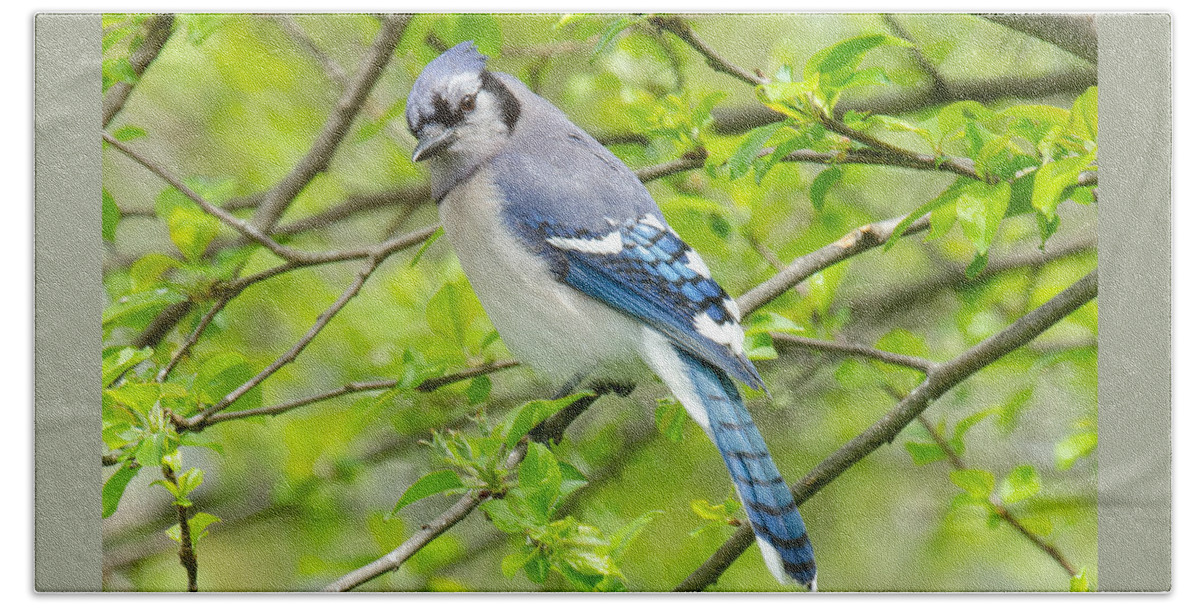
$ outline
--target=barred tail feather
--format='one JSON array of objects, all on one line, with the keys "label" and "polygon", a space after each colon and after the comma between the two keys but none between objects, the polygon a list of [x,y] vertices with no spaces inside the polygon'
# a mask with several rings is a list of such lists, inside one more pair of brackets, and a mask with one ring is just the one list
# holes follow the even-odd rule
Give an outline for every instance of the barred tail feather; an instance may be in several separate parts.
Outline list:
[{"label": "barred tail feather", "polygon": [[704,427],[722,455],[751,523],[768,568],[777,579],[784,583],[791,579],[814,590],[816,571],[813,549],[807,535],[805,526],[789,490],[772,460],[762,437],[742,402],[736,386],[724,372],[671,345],[662,344],[668,348],[654,348],[654,340],[647,340],[647,361],[684,405],[695,420]]}]

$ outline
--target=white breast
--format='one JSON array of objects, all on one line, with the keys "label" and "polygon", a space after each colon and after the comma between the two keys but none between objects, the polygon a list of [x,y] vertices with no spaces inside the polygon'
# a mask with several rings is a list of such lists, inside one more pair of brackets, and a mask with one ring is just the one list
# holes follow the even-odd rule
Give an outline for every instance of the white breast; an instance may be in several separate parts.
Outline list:
[{"label": "white breast", "polygon": [[642,337],[640,324],[606,305],[556,280],[545,261],[523,247],[501,219],[499,195],[486,168],[481,168],[477,173],[450,190],[440,204],[439,211],[446,237],[456,251],[461,266],[486,311],[507,347],[515,356],[559,381],[570,379],[580,371],[620,368],[640,358],[637,351]]}]

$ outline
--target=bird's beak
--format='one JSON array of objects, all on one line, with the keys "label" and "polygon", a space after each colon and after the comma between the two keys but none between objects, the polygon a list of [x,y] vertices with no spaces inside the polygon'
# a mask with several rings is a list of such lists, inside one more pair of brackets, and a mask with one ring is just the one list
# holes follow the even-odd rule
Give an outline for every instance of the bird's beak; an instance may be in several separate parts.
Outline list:
[{"label": "bird's beak", "polygon": [[419,162],[437,154],[452,144],[457,140],[457,135],[452,127],[435,134],[423,135],[419,139],[412,157],[413,162]]}]

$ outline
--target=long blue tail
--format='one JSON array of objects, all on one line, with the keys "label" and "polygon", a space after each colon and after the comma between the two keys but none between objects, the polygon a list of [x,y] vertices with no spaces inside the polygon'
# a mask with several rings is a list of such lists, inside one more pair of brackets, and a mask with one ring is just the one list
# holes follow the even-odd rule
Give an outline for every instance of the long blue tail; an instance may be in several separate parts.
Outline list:
[{"label": "long blue tail", "polygon": [[691,383],[707,414],[711,436],[723,457],[743,503],[768,566],[782,583],[785,575],[811,589],[815,586],[816,569],[813,549],[806,532],[806,528],[790,492],[772,459],[760,433],[743,404],[736,386],[724,372],[676,348]]}]

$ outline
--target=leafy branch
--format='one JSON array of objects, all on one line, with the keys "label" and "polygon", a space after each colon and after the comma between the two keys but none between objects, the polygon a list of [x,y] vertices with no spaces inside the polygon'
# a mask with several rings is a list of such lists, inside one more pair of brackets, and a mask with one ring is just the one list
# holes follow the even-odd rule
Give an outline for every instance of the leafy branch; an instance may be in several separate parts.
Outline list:
[{"label": "leafy branch", "polygon": [[[928,373],[939,364],[920,357],[882,350],[863,345],[817,340],[791,334],[772,332],[771,336],[775,344],[798,346],[820,351],[872,359],[885,363],[902,366]],[[1065,557],[1057,546],[1036,534],[1017,519],[1000,498],[989,492],[986,499],[992,512],[1061,565],[1071,578],[1078,576],[1078,571]],[[929,422],[924,414],[918,414],[917,420],[931,436],[941,453],[955,471],[970,471],[960,455],[936,426]]]},{"label": "leafy branch", "polygon": [[[869,428],[842,446],[820,463],[801,480],[791,486],[793,496],[797,504],[802,504],[822,488],[879,447],[891,442],[899,432],[925,410],[933,401],[989,364],[1025,345],[1063,318],[1096,297],[1098,290],[1097,272],[1093,271],[1038,308],[1025,315],[1004,329],[969,349],[951,361],[932,366],[923,382],[909,393],[890,411]],[[698,591],[713,583],[753,541],[753,533],[748,525],[743,525],[707,560],[676,587],[675,591]]]}]

